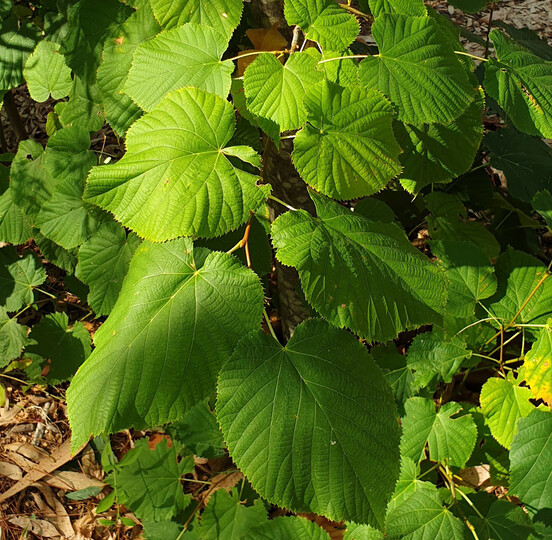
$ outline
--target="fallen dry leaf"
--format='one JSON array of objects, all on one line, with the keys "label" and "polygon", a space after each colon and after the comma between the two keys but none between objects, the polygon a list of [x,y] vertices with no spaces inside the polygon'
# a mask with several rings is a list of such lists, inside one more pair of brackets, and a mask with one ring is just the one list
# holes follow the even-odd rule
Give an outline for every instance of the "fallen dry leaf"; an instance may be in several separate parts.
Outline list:
[{"label": "fallen dry leaf", "polygon": [[46,479],[46,483],[50,486],[66,490],[67,491],[77,491],[91,487],[103,487],[105,484],[97,479],[89,477],[83,473],[70,471],[55,471]]},{"label": "fallen dry leaf", "polygon": [[60,532],[48,521],[39,519],[35,519],[25,516],[19,516],[8,519],[8,522],[17,526],[40,537],[52,538],[53,537],[61,537]]},{"label": "fallen dry leaf", "polygon": [[16,465],[12,463],[4,462],[0,462],[0,475],[5,476],[12,480],[20,480],[23,475],[21,468]]},{"label": "fallen dry leaf", "polygon": [[[287,40],[278,30],[279,23],[275,23],[270,29],[263,28],[247,29],[246,34],[255,48],[238,52],[238,57],[251,52],[260,51],[277,51],[285,49],[287,45]],[[242,58],[238,58],[237,65],[239,77],[243,76],[245,69],[256,59],[257,55],[252,55]]]}]

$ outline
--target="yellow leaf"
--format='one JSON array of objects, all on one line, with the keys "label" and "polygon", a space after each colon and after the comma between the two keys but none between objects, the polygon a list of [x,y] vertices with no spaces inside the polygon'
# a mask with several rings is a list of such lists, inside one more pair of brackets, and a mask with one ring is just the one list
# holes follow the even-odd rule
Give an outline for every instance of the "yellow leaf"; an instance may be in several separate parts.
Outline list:
[{"label": "yellow leaf", "polygon": [[[247,29],[246,34],[255,48],[238,52],[238,56],[253,52],[274,51],[284,50],[287,45],[287,40],[278,30],[278,22],[268,29],[262,28]],[[245,69],[256,59],[256,55],[250,55],[243,58],[238,58],[238,77],[243,76]]]},{"label": "yellow leaf", "polygon": [[538,338],[531,349],[524,358],[524,366],[525,379],[535,397],[544,401],[550,406],[552,406],[552,320],[549,319],[548,324],[540,333]]}]

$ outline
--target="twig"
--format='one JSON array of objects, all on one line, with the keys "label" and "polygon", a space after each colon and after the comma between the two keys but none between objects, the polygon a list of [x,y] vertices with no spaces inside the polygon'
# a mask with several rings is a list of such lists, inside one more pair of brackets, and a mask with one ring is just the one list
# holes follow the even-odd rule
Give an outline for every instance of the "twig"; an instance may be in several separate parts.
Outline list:
[{"label": "twig", "polygon": [[365,19],[366,20],[372,21],[373,17],[351,6],[347,4],[339,4],[339,6],[347,11]]},{"label": "twig", "polygon": [[298,48],[298,44],[300,35],[300,27],[296,25],[293,30],[292,39],[290,48],[291,52],[293,52]]},{"label": "twig", "polygon": [[494,2],[492,2],[490,7],[489,20],[488,26],[487,30],[486,41],[484,56],[487,60],[488,56],[490,41],[490,34],[492,27],[492,23],[494,8]]}]

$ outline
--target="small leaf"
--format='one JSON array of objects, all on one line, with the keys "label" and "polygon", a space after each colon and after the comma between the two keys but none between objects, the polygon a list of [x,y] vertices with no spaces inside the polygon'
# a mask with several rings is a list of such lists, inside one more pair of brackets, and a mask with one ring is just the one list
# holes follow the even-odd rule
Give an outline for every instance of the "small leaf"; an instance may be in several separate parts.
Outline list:
[{"label": "small leaf", "polygon": [[156,37],[139,45],[134,52],[132,66],[122,90],[144,110],[150,111],[170,92],[186,86],[199,88],[226,98],[230,90],[231,76],[235,66],[230,60],[220,61],[228,45],[227,39],[214,28],[193,23],[189,23],[162,33]]},{"label": "small leaf", "polygon": [[530,414],[534,408],[533,404],[529,401],[532,397],[531,392],[528,388],[514,385],[508,380],[491,378],[482,386],[480,397],[481,408],[494,438],[508,450],[517,429],[517,420]]},{"label": "small leaf", "polygon": [[284,9],[285,18],[289,25],[298,25],[304,32],[305,38],[319,43],[322,49],[335,50],[344,50],[355,40],[359,32],[359,24],[353,15],[348,13],[332,0],[285,0]]},{"label": "small leaf", "polygon": [[37,46],[34,52],[27,59],[23,73],[28,85],[29,92],[33,100],[40,102],[46,101],[50,96],[54,99],[60,99],[66,97],[72,88],[71,70],[66,66],[63,55],[59,51],[60,45],[52,42],[43,40]]},{"label": "small leaf", "polygon": [[112,128],[118,135],[123,136],[133,122],[141,116],[142,110],[125,94],[121,92],[131,66],[133,53],[139,45],[158,34],[161,29],[155,18],[148,2],[144,2],[123,24],[117,37],[106,40],[102,54],[102,62],[97,73],[97,85],[103,99],[106,118]]},{"label": "small leaf", "polygon": [[465,71],[450,45],[443,40],[437,24],[429,17],[416,17],[384,13],[377,18],[372,26],[372,34],[379,47],[379,55],[365,58],[360,65],[361,82],[365,87],[378,89],[390,98],[397,108],[399,119],[404,122],[416,124],[437,122],[447,124],[459,116],[468,106],[473,99],[474,93]]},{"label": "small leaf", "polygon": [[7,366],[13,360],[19,357],[23,348],[27,341],[26,337],[28,328],[17,323],[16,317],[10,318],[5,308],[0,307],[0,368]]},{"label": "small leaf", "polygon": [[[10,243],[14,245],[23,244],[34,235],[31,226],[30,221],[24,212],[14,203],[12,190],[9,185],[0,196],[0,242]],[[0,171],[8,170],[2,167]]]},{"label": "small leaf", "polygon": [[391,125],[393,114],[392,106],[379,92],[358,87],[341,87],[327,80],[309,89],[304,103],[308,113],[308,125],[295,136],[292,158],[299,173],[307,183],[324,194],[342,200],[370,195],[379,191],[401,170],[398,160],[400,149],[395,139]]},{"label": "small leaf", "polygon": [[180,479],[184,474],[191,473],[194,468],[194,462],[191,456],[178,461],[178,449],[173,445],[169,448],[165,438],[150,451],[147,439],[140,439],[135,443],[135,447],[127,452],[121,462],[115,465],[113,472],[105,479],[116,491],[117,502],[124,505],[143,521],[161,521],[168,520],[187,507],[191,500],[191,496],[183,492]]},{"label": "small leaf", "polygon": [[549,229],[552,229],[552,195],[549,190],[546,190],[535,193],[532,200],[532,205],[535,210],[544,218]]},{"label": "small leaf", "polygon": [[257,276],[229,254],[210,252],[204,248],[193,248],[190,239],[180,239],[162,244],[142,243],[135,253],[118,299],[108,319],[95,334],[95,350],[79,370],[67,393],[73,448],[78,448],[91,434],[108,433],[129,427],[155,426],[180,419],[190,408],[213,392],[220,367],[233,350],[239,338],[259,326],[263,305],[263,291]]},{"label": "small leaf", "polygon": [[58,384],[71,378],[79,367],[90,354],[91,350],[91,337],[82,322],[75,322],[69,329],[67,313],[59,312],[44,317],[38,325],[33,326],[29,338],[35,342],[27,346],[25,352],[40,356],[49,366],[49,371],[45,377],[50,384]]},{"label": "small leaf", "polygon": [[472,353],[466,349],[466,345],[458,335],[447,339],[442,331],[435,328],[432,332],[417,335],[408,350],[407,365],[410,369],[415,371],[412,387],[414,392],[425,387],[433,387],[439,382],[451,383],[453,377],[459,370],[466,360],[470,358]]},{"label": "small leaf", "polygon": [[511,465],[511,474],[510,493],[519,497],[532,514],[537,510],[550,508],[552,504],[552,476],[550,472],[552,468],[552,412],[543,410],[533,410],[529,416],[520,419],[518,423],[518,430],[512,442],[510,455]]},{"label": "small leaf", "polygon": [[[121,160],[111,165],[94,167],[88,180],[84,198],[115,214],[116,219],[142,236],[157,241],[163,241],[182,235],[217,236],[236,228],[249,219],[249,213],[261,204],[269,187],[256,185],[257,177],[235,168],[226,156],[224,150],[234,131],[234,110],[231,104],[220,97],[195,88],[185,88],[167,96],[155,109],[138,120],[127,133],[127,152]],[[179,141],[177,146],[174,142],[176,136]]]},{"label": "small leaf", "polygon": [[485,64],[485,79],[484,86],[489,95],[498,102],[512,120],[516,128],[523,132],[541,137],[552,137],[552,62],[546,61],[524,48],[519,46],[498,29],[494,29],[489,35],[494,45],[498,60],[491,58]]},{"label": "small leaf", "polygon": [[549,406],[552,406],[552,320],[549,319],[548,325],[539,332],[537,341],[533,345],[531,349],[526,353],[523,364],[524,370],[524,377],[531,390],[533,396],[537,399],[541,399],[546,402]]},{"label": "small leaf", "polygon": [[452,466],[463,467],[469,458],[474,448],[477,435],[477,429],[473,419],[470,414],[456,415],[462,411],[462,406],[454,402],[447,402],[435,413],[435,406],[432,400],[419,397],[413,397],[405,403],[406,416],[402,420],[403,432],[401,443],[401,455],[408,457],[417,462],[423,459],[425,444],[428,443],[429,449],[429,458],[433,461],[448,461]]},{"label": "small leaf", "polygon": [[307,114],[302,102],[308,88],[322,79],[322,74],[315,69],[317,61],[309,53],[292,53],[284,65],[272,54],[260,54],[246,70],[244,76],[244,89],[247,100],[248,109],[255,115],[277,124],[280,132],[302,127],[306,120]]},{"label": "small leaf", "polygon": [[[251,482],[253,488],[270,501],[294,511],[313,512],[335,519],[352,519],[359,523],[382,524],[386,505],[398,476],[398,428],[391,391],[363,346],[348,332],[334,328],[321,319],[313,319],[300,324],[285,347],[261,332],[251,334],[243,339],[221,372],[218,388],[217,415],[232,457]],[[370,461],[366,463],[365,455],[370,455]]]},{"label": "small leaf", "polygon": [[243,0],[210,0],[206,2],[202,0],[150,0],[151,6],[158,21],[164,28],[169,29],[179,26],[185,23],[192,22],[211,26],[222,32],[228,40],[241,19],[243,4]]},{"label": "small leaf", "polygon": [[43,266],[33,252],[27,251],[21,259],[14,248],[8,246],[0,249],[0,306],[4,306],[7,312],[12,312],[17,311],[22,307],[32,303],[33,299],[33,288],[42,284],[46,279],[46,273]]},{"label": "small leaf", "polygon": [[445,300],[445,283],[440,272],[428,259],[412,246],[402,231],[395,224],[370,221],[319,195],[312,194],[319,218],[314,218],[304,211],[286,212],[273,223],[272,236],[278,259],[284,264],[293,266],[298,269],[303,290],[307,299],[317,311],[337,326],[347,327],[368,340],[385,342],[407,328],[414,328],[430,322],[440,323]]},{"label": "small leaf", "polygon": [[105,222],[94,235],[81,246],[78,256],[78,263],[75,275],[90,287],[88,298],[90,306],[98,316],[109,314],[116,302],[133,255],[140,242],[139,238],[133,232],[128,235],[120,224],[113,222]]}]

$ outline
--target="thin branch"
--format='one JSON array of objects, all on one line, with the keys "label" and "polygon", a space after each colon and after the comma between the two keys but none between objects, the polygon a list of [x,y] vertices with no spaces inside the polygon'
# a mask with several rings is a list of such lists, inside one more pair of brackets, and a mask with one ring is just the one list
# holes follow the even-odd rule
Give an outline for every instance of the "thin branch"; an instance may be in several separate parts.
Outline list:
[{"label": "thin branch", "polygon": [[301,30],[299,26],[297,25],[296,25],[293,30],[292,39],[290,48],[291,52],[293,52],[298,49],[298,44]]}]

